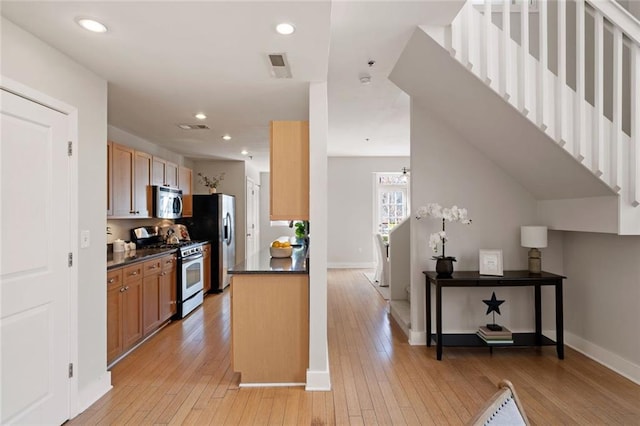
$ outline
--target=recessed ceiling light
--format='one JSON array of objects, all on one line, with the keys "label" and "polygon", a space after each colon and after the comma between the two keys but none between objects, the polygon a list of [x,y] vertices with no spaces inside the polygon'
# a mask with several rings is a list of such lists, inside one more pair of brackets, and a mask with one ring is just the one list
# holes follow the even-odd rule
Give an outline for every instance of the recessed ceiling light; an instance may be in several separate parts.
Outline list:
[{"label": "recessed ceiling light", "polygon": [[87,18],[76,18],[76,22],[86,30],[98,33],[103,33],[107,32],[107,27],[103,24],[93,19]]},{"label": "recessed ceiling light", "polygon": [[228,134],[226,134],[222,136],[222,139],[226,141],[228,141],[232,139],[232,137]]},{"label": "recessed ceiling light", "polygon": [[203,120],[207,118],[207,116],[203,113],[197,113],[196,115],[195,113],[195,118],[200,119],[198,120]]},{"label": "recessed ceiling light", "polygon": [[248,151],[245,149],[241,151],[241,154],[244,155],[248,155]]},{"label": "recessed ceiling light", "polygon": [[295,32],[295,28],[292,24],[288,23],[281,23],[276,26],[276,30],[279,34],[284,35],[289,35]]}]

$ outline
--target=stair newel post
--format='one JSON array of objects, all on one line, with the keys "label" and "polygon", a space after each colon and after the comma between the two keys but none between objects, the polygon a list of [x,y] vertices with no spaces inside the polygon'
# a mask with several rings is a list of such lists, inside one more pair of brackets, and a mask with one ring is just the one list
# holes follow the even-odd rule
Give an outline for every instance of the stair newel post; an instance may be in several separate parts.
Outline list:
[{"label": "stair newel post", "polygon": [[547,9],[547,1],[538,2],[539,12],[539,55],[537,79],[536,116],[536,123],[544,132],[547,127],[545,123],[544,115],[546,108],[545,104],[547,99],[546,88],[546,78],[545,78],[548,68],[548,44]]},{"label": "stair newel post", "polygon": [[602,163],[604,155],[604,131],[603,127],[604,91],[603,83],[604,73],[603,42],[604,22],[602,13],[596,9],[594,17],[594,59],[595,63],[594,76],[594,106],[595,116],[593,120],[592,151],[592,161],[591,170],[597,177],[603,174],[602,167]]},{"label": "stair newel post", "polygon": [[576,0],[576,92],[574,114],[574,121],[573,154],[576,159],[581,162],[584,160],[586,151],[586,133],[584,129],[585,121],[585,25],[585,5],[584,0]]},{"label": "stair newel post", "polygon": [[518,88],[518,108],[526,117],[529,112],[526,105],[526,92],[529,85],[528,59],[529,55],[529,4],[528,0],[521,2],[521,11],[520,15],[521,19],[521,46],[518,65],[519,65]]},{"label": "stair newel post", "polygon": [[502,7],[502,28],[500,48],[501,49],[500,60],[500,78],[499,91],[501,96],[506,100],[510,99],[509,88],[510,75],[511,53],[510,45],[511,41],[510,18],[510,12],[511,0],[503,0]]},{"label": "stair newel post", "polygon": [[622,183],[622,158],[623,150],[622,127],[622,78],[623,66],[622,62],[623,48],[623,37],[622,32],[619,27],[613,26],[613,122],[611,135],[610,154],[610,186],[616,192],[620,191]]},{"label": "stair newel post", "polygon": [[486,84],[490,85],[491,81],[489,74],[489,69],[493,56],[491,51],[493,43],[492,44],[491,36],[492,0],[486,0],[484,4],[483,27],[483,42],[481,46],[481,60],[480,77]]},{"label": "stair newel post", "polygon": [[566,123],[567,115],[565,109],[565,104],[566,96],[565,97],[566,84],[566,2],[562,0],[557,2],[558,7],[557,28],[557,37],[558,41],[557,52],[557,83],[555,96],[556,102],[556,117],[555,122],[556,138],[556,142],[562,146],[566,145]]},{"label": "stair newel post", "polygon": [[630,174],[629,179],[631,204],[635,207],[640,206],[640,123],[640,47],[637,43],[633,42],[630,47],[630,64],[631,112],[631,131],[629,161],[629,168]]}]

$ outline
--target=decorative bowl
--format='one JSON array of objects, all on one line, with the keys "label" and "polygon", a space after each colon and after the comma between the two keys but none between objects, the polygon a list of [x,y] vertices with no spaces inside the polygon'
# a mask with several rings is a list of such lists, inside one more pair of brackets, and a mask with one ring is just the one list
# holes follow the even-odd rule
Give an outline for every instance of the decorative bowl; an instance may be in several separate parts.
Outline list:
[{"label": "decorative bowl", "polygon": [[292,254],[292,247],[279,248],[275,247],[270,247],[270,251],[271,257],[278,258],[283,258],[290,257]]}]

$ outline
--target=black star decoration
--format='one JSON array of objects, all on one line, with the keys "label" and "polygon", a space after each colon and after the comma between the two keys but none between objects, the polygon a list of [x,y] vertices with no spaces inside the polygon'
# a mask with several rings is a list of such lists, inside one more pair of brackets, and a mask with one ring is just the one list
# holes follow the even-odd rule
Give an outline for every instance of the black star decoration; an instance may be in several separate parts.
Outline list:
[{"label": "black star decoration", "polygon": [[504,300],[497,300],[495,293],[494,291],[490,300],[483,300],[484,303],[488,305],[487,311],[486,313],[487,315],[492,312],[497,312],[500,316],[500,311],[499,307],[503,302],[504,304]]}]

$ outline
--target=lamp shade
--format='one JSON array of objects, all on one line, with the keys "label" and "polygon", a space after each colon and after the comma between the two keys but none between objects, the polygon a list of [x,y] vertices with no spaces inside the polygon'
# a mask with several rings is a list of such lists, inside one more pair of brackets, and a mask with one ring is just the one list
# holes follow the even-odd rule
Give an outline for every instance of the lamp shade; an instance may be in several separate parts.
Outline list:
[{"label": "lamp shade", "polygon": [[543,248],[547,247],[547,226],[521,226],[521,246],[529,248]]}]

